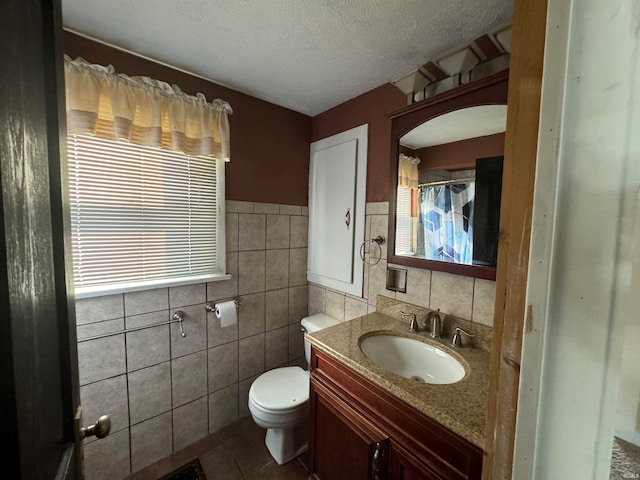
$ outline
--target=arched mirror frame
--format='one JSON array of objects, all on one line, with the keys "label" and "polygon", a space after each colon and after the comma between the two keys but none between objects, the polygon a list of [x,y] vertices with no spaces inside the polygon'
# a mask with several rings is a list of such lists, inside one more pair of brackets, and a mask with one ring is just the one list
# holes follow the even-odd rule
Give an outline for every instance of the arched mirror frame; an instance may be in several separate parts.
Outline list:
[{"label": "arched mirror frame", "polygon": [[460,86],[428,99],[413,104],[387,115],[391,120],[391,158],[389,207],[388,246],[387,262],[412,267],[446,272],[454,274],[491,280],[496,280],[496,268],[492,267],[460,264],[418,258],[407,256],[395,255],[396,222],[396,197],[399,157],[400,150],[399,143],[400,138],[417,126],[429,120],[444,114],[467,107],[486,105],[507,105],[508,71],[504,71],[488,77]]}]

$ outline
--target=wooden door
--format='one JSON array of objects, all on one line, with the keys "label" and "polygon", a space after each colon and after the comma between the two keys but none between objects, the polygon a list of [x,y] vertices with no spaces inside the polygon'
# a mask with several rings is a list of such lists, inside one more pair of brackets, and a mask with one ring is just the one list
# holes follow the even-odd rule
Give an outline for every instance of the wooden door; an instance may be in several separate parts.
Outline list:
[{"label": "wooden door", "polygon": [[65,243],[60,161],[64,142],[64,105],[61,36],[61,0],[5,0],[0,9],[0,45],[2,64],[0,71],[0,174],[2,193],[0,199],[0,260],[3,266],[0,276],[0,303],[3,321],[0,339],[0,395],[4,451],[2,468],[3,478],[36,480],[75,479],[78,475],[74,442],[74,415],[79,398],[74,312],[65,279]]},{"label": "wooden door", "polygon": [[386,478],[386,470],[389,440],[388,435],[321,385],[315,384],[311,388],[312,418],[311,433],[312,437],[311,456],[311,470],[312,478],[324,480],[382,480]]}]

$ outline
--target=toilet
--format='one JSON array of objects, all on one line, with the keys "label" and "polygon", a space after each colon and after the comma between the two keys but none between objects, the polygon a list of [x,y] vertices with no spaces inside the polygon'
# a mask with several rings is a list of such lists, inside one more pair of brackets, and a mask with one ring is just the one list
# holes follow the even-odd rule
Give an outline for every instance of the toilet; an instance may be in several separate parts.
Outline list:
[{"label": "toilet", "polygon": [[[281,465],[288,462],[306,451],[308,447],[308,434],[307,429],[309,405],[309,372],[295,366],[277,368],[264,373],[254,380],[250,388],[248,406],[254,421],[259,426],[267,429],[265,443],[270,453],[276,462]],[[339,323],[339,321],[325,314],[316,314],[302,319],[301,323],[305,338],[304,340],[305,356],[309,365],[311,345],[306,339],[306,335]]]}]

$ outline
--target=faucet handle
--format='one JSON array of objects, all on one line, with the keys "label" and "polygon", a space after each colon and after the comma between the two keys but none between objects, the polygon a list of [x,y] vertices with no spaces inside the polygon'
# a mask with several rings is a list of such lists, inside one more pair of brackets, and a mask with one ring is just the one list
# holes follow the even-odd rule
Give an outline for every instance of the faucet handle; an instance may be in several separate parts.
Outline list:
[{"label": "faucet handle", "polygon": [[416,318],[416,314],[402,311],[399,313],[403,316],[410,317],[412,318],[410,324],[409,331],[414,332],[418,332],[419,330],[419,326]]},{"label": "faucet handle", "polygon": [[476,335],[475,334],[471,334],[459,327],[455,327],[455,332],[452,338],[451,345],[457,348],[463,347],[462,346],[461,333],[471,338],[475,337]]}]

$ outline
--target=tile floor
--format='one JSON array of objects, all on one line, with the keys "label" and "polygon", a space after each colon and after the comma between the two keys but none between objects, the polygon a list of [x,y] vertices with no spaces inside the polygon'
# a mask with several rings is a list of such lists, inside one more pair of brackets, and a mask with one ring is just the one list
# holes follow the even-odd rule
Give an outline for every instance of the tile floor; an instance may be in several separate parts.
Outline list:
[{"label": "tile floor", "polygon": [[273,460],[264,444],[265,430],[255,425],[251,417],[247,417],[236,422],[174,454],[128,477],[127,480],[156,480],[196,457],[199,458],[207,480],[302,480],[308,478],[308,473],[300,460],[296,459],[284,465],[280,466]]}]

